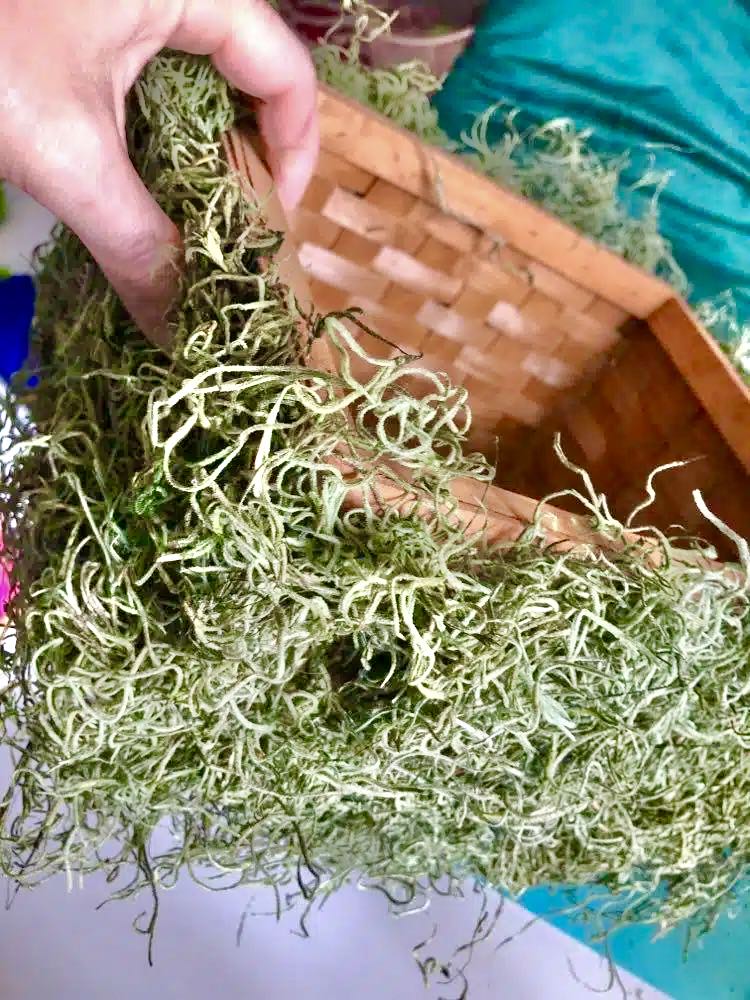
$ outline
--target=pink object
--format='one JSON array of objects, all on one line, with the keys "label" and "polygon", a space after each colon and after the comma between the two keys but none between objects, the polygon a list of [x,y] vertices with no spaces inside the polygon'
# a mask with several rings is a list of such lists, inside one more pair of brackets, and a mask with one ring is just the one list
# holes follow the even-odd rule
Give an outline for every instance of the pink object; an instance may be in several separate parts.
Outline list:
[{"label": "pink object", "polygon": [[[0,621],[5,620],[11,596],[11,588],[10,573],[11,567],[6,556],[0,554]],[[3,552],[2,534],[0,530],[0,553]]]}]

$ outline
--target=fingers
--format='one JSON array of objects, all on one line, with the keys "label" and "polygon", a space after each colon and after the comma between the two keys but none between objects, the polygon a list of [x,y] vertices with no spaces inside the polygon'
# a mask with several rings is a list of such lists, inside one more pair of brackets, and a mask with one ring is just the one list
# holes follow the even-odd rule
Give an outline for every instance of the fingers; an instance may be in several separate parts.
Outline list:
[{"label": "fingers", "polygon": [[[121,102],[130,80],[146,59],[165,44],[194,53],[210,54],[220,72],[237,88],[262,100],[259,118],[280,197],[287,209],[297,204],[314,169],[318,146],[316,84],[314,69],[306,50],[264,0],[162,0],[150,10],[153,22],[137,46],[129,34],[123,66],[109,67],[105,59],[75,84],[70,102],[56,96],[54,102],[41,102],[35,114],[29,112],[35,102],[27,97],[18,131],[37,153],[23,158],[22,185],[80,236],[143,331],[163,343],[167,337],[165,319],[177,288],[176,250],[180,244],[178,231],[150,197],[129,160],[123,135]],[[91,90],[103,67],[107,67],[106,87],[100,82]],[[114,106],[101,93],[114,88]],[[65,92],[70,82],[64,74],[60,87]]]},{"label": "fingers", "polygon": [[[178,273],[176,265],[180,238],[176,228],[151,198],[128,158],[127,151],[114,122],[103,115],[99,120],[80,109],[76,114],[76,157],[61,162],[51,158],[43,159],[28,183],[29,193],[53,212],[80,237],[102,269],[139,327],[159,346],[167,346],[166,318],[177,290]],[[55,143],[48,127],[46,134],[40,137],[40,149]]]},{"label": "fingers", "polygon": [[232,85],[262,101],[259,118],[280,198],[287,209],[294,208],[301,198],[313,172],[318,153],[317,84],[314,68],[305,48],[264,0],[186,0],[181,20],[168,42],[171,46],[186,51],[211,55],[216,66]]}]

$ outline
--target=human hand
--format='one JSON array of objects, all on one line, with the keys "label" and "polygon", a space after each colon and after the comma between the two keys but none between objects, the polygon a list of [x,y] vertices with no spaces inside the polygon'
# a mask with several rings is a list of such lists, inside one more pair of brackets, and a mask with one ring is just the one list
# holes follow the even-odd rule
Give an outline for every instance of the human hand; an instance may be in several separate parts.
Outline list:
[{"label": "human hand", "polygon": [[315,74],[306,50],[264,0],[0,0],[0,175],[27,192],[75,231],[96,259],[139,326],[156,340],[162,339],[165,318],[177,286],[172,253],[181,240],[178,231],[152,199],[129,160],[125,136],[125,97],[147,62],[164,47],[211,56],[218,70],[237,88],[261,100],[259,119],[280,198],[287,208],[293,207],[302,195],[314,166],[318,145]]}]

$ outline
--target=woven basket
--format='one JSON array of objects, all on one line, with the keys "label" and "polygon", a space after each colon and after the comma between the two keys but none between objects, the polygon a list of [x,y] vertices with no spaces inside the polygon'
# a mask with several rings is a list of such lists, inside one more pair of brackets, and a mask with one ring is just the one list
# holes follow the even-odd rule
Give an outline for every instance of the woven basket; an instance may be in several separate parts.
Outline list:
[{"label": "woven basket", "polygon": [[[316,307],[323,312],[362,307],[372,328],[401,349],[421,355],[420,365],[445,373],[468,389],[474,417],[468,445],[498,462],[497,489],[486,501],[499,518],[497,532],[507,537],[534,510],[533,500],[574,484],[574,478],[553,455],[552,440],[559,430],[568,458],[586,468],[616,515],[624,517],[644,498],[647,475],[658,465],[694,458],[693,463],[658,478],[658,498],[641,519],[668,531],[674,524],[709,537],[723,555],[731,554],[723,537],[707,527],[692,498],[697,487],[715,513],[746,538],[750,535],[750,391],[707,332],[669,286],[586,239],[524,199],[471,170],[457,158],[431,148],[384,119],[326,89],[320,89],[322,151],[315,178],[289,225]],[[381,356],[398,353],[396,348],[359,332],[369,352]],[[579,532],[583,524],[578,519],[554,524],[564,534]],[[464,497],[476,513],[476,487]],[[247,174],[253,171],[246,159],[237,168]],[[238,136],[238,148],[250,144]]]}]

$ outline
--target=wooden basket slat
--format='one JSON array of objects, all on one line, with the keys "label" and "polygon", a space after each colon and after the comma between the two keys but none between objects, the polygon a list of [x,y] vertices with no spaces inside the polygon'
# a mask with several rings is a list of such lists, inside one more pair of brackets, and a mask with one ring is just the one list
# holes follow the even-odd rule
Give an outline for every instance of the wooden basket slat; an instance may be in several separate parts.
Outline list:
[{"label": "wooden basket slat", "polygon": [[731,366],[717,345],[709,335],[695,336],[697,321],[682,302],[671,300],[649,317],[650,327],[705,407],[745,468],[750,471],[750,428],[748,421],[750,402],[750,390]]}]

